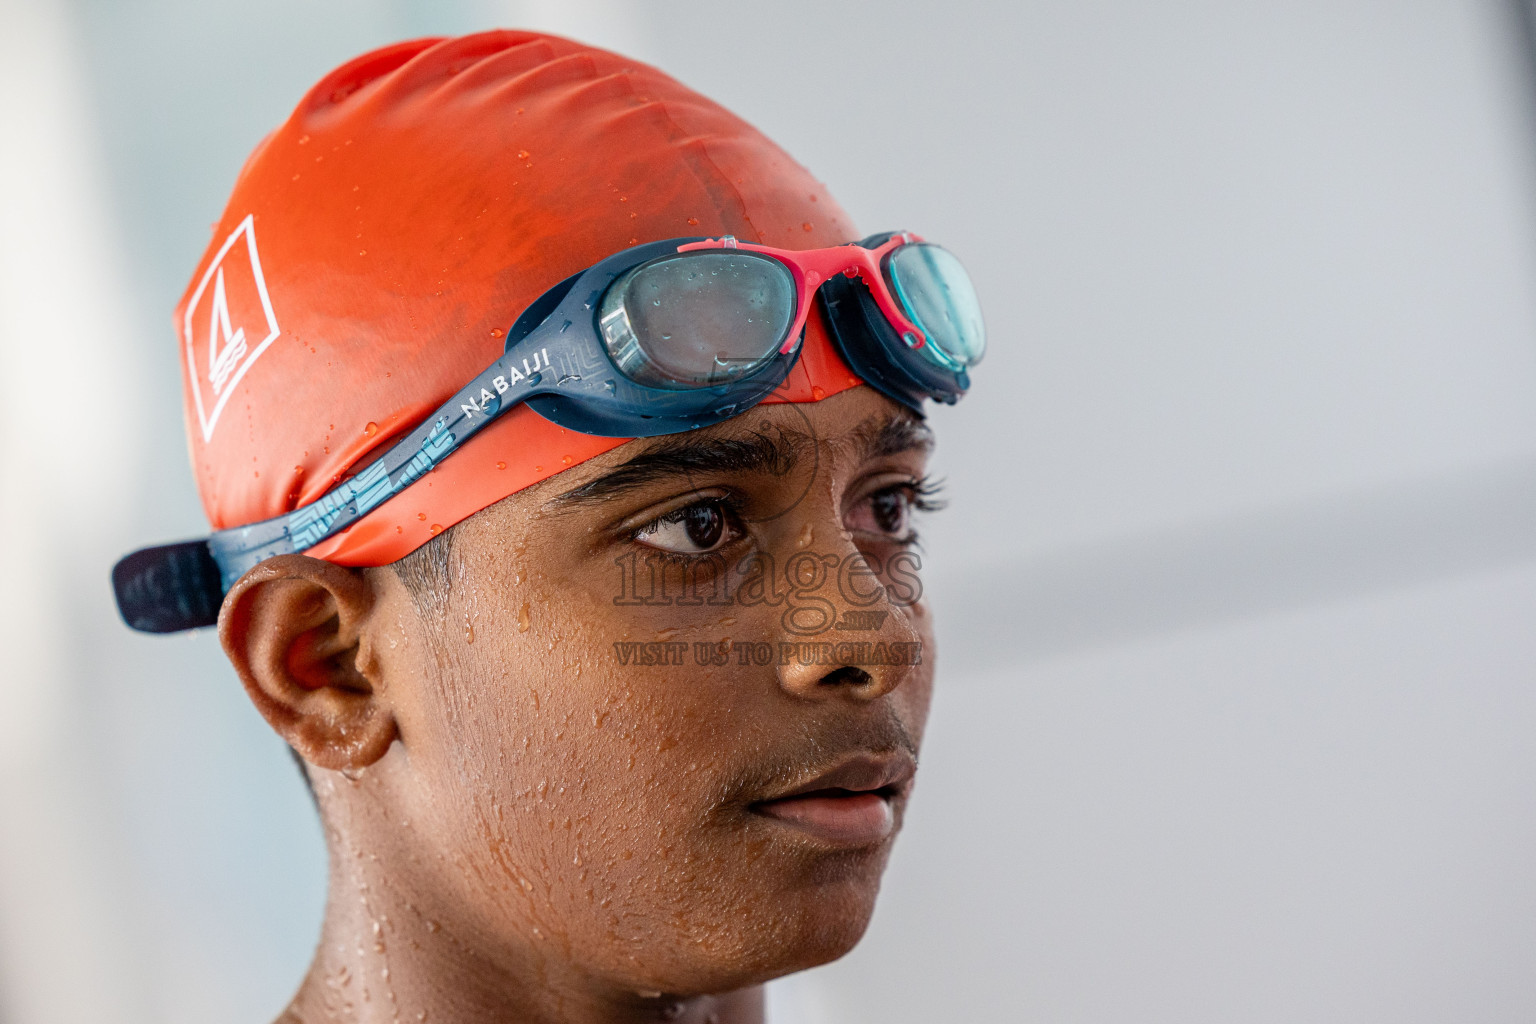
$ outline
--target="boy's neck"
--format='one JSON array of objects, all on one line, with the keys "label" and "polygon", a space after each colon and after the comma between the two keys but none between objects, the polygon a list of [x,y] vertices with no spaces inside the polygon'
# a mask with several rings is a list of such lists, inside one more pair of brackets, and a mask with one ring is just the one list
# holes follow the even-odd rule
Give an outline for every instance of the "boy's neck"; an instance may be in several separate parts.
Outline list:
[{"label": "boy's neck", "polygon": [[303,984],[276,1024],[410,1024],[623,1024],[666,1021],[675,1024],[764,1024],[763,993],[760,985],[721,995],[675,998],[658,993],[625,991],[591,978],[561,959],[559,945],[550,935],[533,936],[522,950],[489,948],[477,929],[454,923],[449,914],[433,914],[434,896],[413,890],[410,871],[392,870],[392,844],[383,844],[384,853],[365,852],[348,838],[351,829],[329,828],[330,874],[326,913],[319,945]]}]

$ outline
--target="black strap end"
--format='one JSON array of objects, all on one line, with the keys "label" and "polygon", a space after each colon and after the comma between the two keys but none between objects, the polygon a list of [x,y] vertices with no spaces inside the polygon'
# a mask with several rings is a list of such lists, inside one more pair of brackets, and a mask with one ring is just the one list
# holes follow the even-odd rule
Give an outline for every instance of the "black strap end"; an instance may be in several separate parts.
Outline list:
[{"label": "black strap end", "polygon": [[215,625],[223,598],[221,574],[203,539],[138,550],[122,559],[113,567],[112,580],[119,611],[127,625],[142,632],[167,633]]}]

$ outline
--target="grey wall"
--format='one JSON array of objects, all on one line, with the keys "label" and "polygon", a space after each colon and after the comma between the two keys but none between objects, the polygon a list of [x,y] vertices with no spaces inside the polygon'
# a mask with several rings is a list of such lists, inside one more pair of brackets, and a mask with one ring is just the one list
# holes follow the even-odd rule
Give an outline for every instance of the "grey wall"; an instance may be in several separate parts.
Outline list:
[{"label": "grey wall", "polygon": [[926,560],[940,617],[940,691],[917,799],[869,937],[847,960],[775,987],[781,1022],[987,1020],[1230,1022],[1516,1020],[1536,1017],[1536,511],[1536,121],[1514,8],[1497,0],[1366,0],[946,3],[493,2],[89,0],[0,0],[0,510],[14,545],[0,606],[7,663],[0,695],[0,1020],[267,1021],[283,1003],[310,955],[324,890],[321,839],[296,775],[223,666],[211,637],[147,640],[116,626],[102,580],[105,564],[132,545],[202,529],[185,459],[170,312],[244,156],[317,76],[353,54],[395,38],[505,23],[547,26],[636,54],[733,107],[813,168],[867,230],[907,225],[959,251],[981,286],[994,346],[966,403],[937,415],[951,507],[929,525]]}]

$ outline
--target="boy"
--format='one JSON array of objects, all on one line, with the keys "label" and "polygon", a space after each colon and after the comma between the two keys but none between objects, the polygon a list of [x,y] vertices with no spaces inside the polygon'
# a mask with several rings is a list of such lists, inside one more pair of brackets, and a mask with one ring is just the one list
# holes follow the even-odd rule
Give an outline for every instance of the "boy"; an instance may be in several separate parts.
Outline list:
[{"label": "boy", "polygon": [[863,933],[913,779],[932,682],[931,624],[916,581],[911,513],[926,506],[924,399],[956,400],[984,344],[974,296],[954,257],[905,233],[859,237],[825,189],[752,127],[650,68],[555,37],[497,32],[399,44],[361,57],[324,78],[250,158],[178,313],[192,454],[213,537],[129,555],[113,574],[126,619],[152,632],[213,624],[254,705],[302,758],[326,825],[331,887],[319,950],[283,1021],[761,1021],[761,982],[842,956]]}]

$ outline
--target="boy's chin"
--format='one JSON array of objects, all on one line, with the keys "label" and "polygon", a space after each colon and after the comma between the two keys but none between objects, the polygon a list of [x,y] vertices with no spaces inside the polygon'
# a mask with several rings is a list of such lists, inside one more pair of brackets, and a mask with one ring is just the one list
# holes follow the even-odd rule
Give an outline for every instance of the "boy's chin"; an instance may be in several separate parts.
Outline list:
[{"label": "boy's chin", "polygon": [[850,952],[864,936],[874,909],[874,892],[867,895],[846,893],[830,898],[823,894],[800,906],[793,899],[777,913],[761,915],[694,945],[690,964],[673,966],[672,970],[647,970],[660,964],[640,965],[639,976],[631,987],[638,991],[659,991],[678,996],[718,994],[759,984],[835,961]]}]

